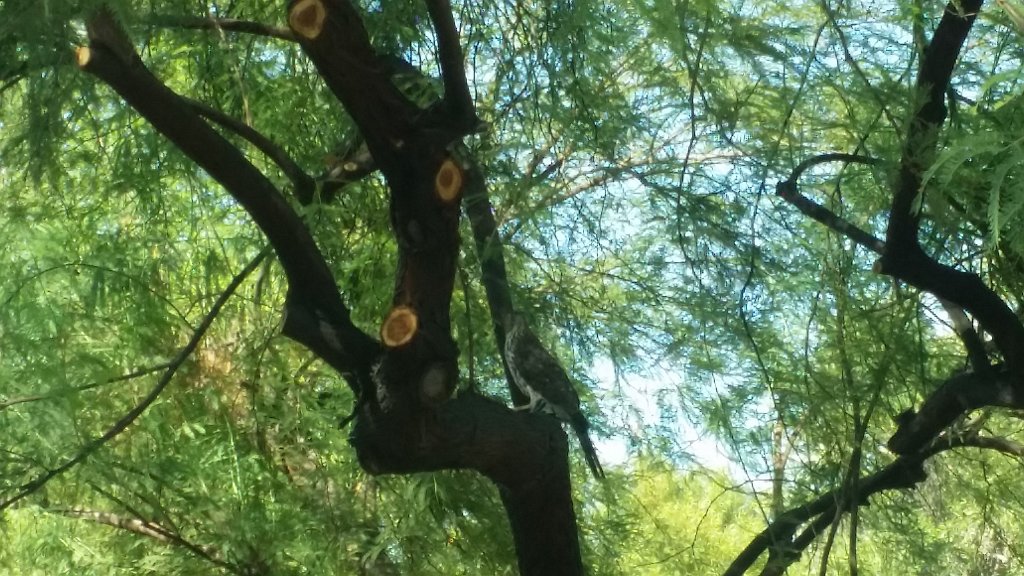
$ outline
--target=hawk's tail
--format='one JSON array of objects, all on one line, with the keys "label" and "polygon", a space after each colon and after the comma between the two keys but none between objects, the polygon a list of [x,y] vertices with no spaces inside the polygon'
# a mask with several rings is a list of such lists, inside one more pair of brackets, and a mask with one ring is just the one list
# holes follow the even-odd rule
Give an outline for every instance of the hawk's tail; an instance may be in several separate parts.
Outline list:
[{"label": "hawk's tail", "polygon": [[585,460],[596,479],[604,479],[605,475],[598,459],[596,451],[588,433],[589,425],[586,419],[582,413],[578,412],[571,417],[570,423],[578,438],[582,448]]}]

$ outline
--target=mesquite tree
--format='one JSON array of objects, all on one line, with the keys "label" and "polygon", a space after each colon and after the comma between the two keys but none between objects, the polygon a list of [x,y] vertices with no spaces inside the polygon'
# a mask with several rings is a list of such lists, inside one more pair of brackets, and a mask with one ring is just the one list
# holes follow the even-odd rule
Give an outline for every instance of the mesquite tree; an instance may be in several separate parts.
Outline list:
[{"label": "mesquite tree", "polygon": [[[741,5],[688,1],[475,4],[309,0],[192,4],[9,2],[0,7],[0,187],[7,196],[0,236],[4,306],[0,348],[0,506],[23,540],[36,517],[111,527],[231,573],[508,572],[515,554],[521,574],[782,573],[800,561],[820,572],[893,569],[891,540],[900,538],[922,572],[937,570],[911,542],[943,539],[910,521],[943,521],[950,532],[981,535],[953,544],[991,559],[970,569],[1009,572],[1015,567],[1012,520],[1020,481],[1014,467],[992,456],[1024,458],[1016,422],[1024,371],[1021,100],[1022,10],[1009,0],[986,12],[981,3]],[[594,433],[606,480],[588,478],[578,447],[555,417],[513,408],[532,403],[515,380],[543,377],[504,355],[510,349],[545,366],[560,387],[571,379]],[[525,348],[505,345],[509,318],[527,319]],[[685,443],[730,454],[717,473]],[[848,533],[844,556],[832,549]]]}]

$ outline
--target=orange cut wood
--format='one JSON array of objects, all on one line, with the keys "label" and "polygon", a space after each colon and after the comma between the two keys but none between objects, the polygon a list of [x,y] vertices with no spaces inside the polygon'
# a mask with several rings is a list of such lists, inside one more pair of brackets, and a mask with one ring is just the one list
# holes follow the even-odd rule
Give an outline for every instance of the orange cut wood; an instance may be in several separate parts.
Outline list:
[{"label": "orange cut wood", "polygon": [[381,327],[381,339],[384,344],[389,347],[396,347],[401,346],[409,342],[417,332],[418,326],[418,317],[413,309],[408,306],[396,306],[389,313]]}]

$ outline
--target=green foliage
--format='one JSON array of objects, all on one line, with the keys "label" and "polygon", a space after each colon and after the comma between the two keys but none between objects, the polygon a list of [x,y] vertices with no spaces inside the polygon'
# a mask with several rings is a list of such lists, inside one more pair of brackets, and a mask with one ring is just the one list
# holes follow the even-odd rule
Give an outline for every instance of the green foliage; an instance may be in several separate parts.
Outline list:
[{"label": "green foliage", "polygon": [[[942,380],[966,365],[937,303],[869,272],[874,256],[768,194],[801,161],[825,151],[856,151],[882,160],[877,166],[823,164],[802,175],[801,191],[876,237],[884,238],[920,47],[915,41],[943,11],[939,3],[833,5],[826,15],[819,3],[582,0],[574,2],[469,3],[455,7],[478,114],[491,128],[466,140],[475,160],[484,167],[502,236],[514,299],[578,382],[611,477],[599,485],[574,461],[582,546],[591,574],[719,574],[776,513],[841,486],[857,447],[865,475],[893,461],[883,446],[895,427],[891,417],[918,403]],[[0,517],[0,573],[23,574],[514,574],[515,555],[496,487],[468,472],[375,479],[362,473],[338,423],[354,403],[340,376],[279,334],[286,284],[272,258],[236,294],[170,387],[128,431]],[[74,455],[144,397],[227,283],[265,244],[259,231],[221,189],[104,86],[74,68],[71,50],[85,41],[83,19],[100,1],[0,4],[0,481],[0,501]],[[1024,52],[1008,2],[1005,14],[978,22],[952,88],[948,130],[923,184],[924,248],[943,261],[980,274],[1012,306],[1024,306],[1024,127],[1019,64]],[[356,129],[296,45],[262,36],[166,26],[157,17],[211,15],[282,25],[282,3],[127,1],[113,3],[148,67],[172,88],[249,124],[278,143],[311,175],[325,171],[325,157],[356,144]],[[860,511],[857,552],[861,574],[1019,574],[1020,468],[1003,457],[959,452],[929,463],[930,478],[919,492],[881,495]],[[396,257],[385,182],[375,175],[342,189],[333,202],[302,211],[359,325],[372,334],[390,305]],[[423,2],[361,2],[367,28],[380,54],[400,57],[416,68],[392,74],[396,87],[423,109],[441,97],[435,40]],[[452,309],[463,377],[497,398],[506,388],[467,224]],[[147,520],[174,532],[173,543],[68,513],[77,509]],[[287,196],[292,185],[276,166],[240,137],[227,135]],[[836,534],[825,573],[849,574],[849,517]],[[1013,439],[1022,433],[1013,417],[999,413],[985,423],[985,432]],[[823,539],[792,570],[822,573]]]}]

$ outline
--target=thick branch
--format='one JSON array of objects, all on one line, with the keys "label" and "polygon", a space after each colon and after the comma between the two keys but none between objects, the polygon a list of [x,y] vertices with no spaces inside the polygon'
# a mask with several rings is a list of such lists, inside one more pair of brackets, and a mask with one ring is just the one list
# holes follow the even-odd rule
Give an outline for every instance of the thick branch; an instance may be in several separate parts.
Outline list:
[{"label": "thick branch", "polygon": [[354,6],[346,0],[292,0],[289,4],[289,24],[296,33],[303,48],[328,86],[349,113],[365,138],[371,154],[388,178],[402,169],[402,149],[409,145],[415,118],[419,110],[404,97],[391,81],[388,67],[381,62],[370,43],[368,34]]},{"label": "thick branch", "polygon": [[900,249],[918,242],[917,234],[920,217],[923,172],[931,162],[937,142],[937,134],[946,117],[945,97],[955,65],[967,36],[982,5],[982,0],[966,0],[947,4],[939,24],[924,53],[916,82],[917,109],[909,124],[902,155],[898,186],[893,201],[886,241],[892,249]]},{"label": "thick branch", "polygon": [[876,262],[876,271],[891,275],[939,298],[951,302],[969,312],[992,337],[1006,363],[1009,372],[1019,383],[1024,382],[1024,326],[1007,304],[975,274],[957,269],[940,263],[926,255],[917,243],[894,250],[887,242],[886,254]]},{"label": "thick branch", "polygon": [[[913,488],[927,477],[922,465],[928,458],[954,448],[974,448],[994,450],[1018,458],[1024,457],[1024,446],[1004,439],[984,437],[976,435],[939,438],[917,453],[900,457],[877,472],[861,477],[857,482],[856,497],[842,493],[841,489],[832,490],[805,504],[791,509],[781,515],[754,538],[732,563],[722,576],[742,576],[765,551],[769,551],[770,559],[762,575],[782,575],[788,567],[797,560],[805,549],[833,522],[838,522],[852,506],[866,506],[870,496],[888,490]],[[807,522],[811,522],[798,536],[794,536],[798,528]]]},{"label": "thick branch", "polygon": [[[351,438],[364,469],[375,474],[405,473],[440,469],[471,469],[479,471],[498,485],[512,526],[521,573],[525,576],[570,576],[582,574],[577,530],[570,490],[566,436],[557,420],[546,415],[513,411],[499,403],[479,395],[466,393],[441,405],[434,415],[396,413],[357,419]],[[396,431],[411,429],[420,435],[415,443],[396,435]],[[390,418],[403,420],[403,425],[389,422]],[[413,417],[413,427],[404,421]]]},{"label": "thick branch", "polygon": [[79,66],[104,81],[185,154],[203,168],[235,198],[267,236],[278,256],[288,278],[291,297],[332,320],[339,343],[347,350],[350,357],[370,360],[369,354],[377,348],[372,339],[352,325],[348,309],[342,302],[331,272],[302,221],[271,182],[250,163],[241,152],[205,122],[184,99],[169,89],[147,70],[119,25],[107,11],[102,11],[88,23],[90,46],[78,50]]},{"label": "thick branch", "polygon": [[898,181],[890,213],[885,252],[876,264],[876,271],[888,274],[955,304],[970,312],[990,334],[1006,362],[1010,373],[1020,382],[1024,382],[1024,326],[1005,302],[976,275],[943,265],[924,253],[919,243],[918,232],[923,201],[923,173],[932,162],[937,144],[937,135],[946,118],[945,95],[948,89],[953,69],[969,32],[982,4],[981,0],[966,0],[948,4],[933,37],[924,54],[916,84],[920,105],[909,124],[902,155]]},{"label": "thick branch", "polygon": [[991,376],[984,373],[968,372],[950,378],[928,397],[917,413],[906,413],[900,420],[898,429],[888,442],[889,449],[898,454],[911,454],[919,450],[963,414],[987,406],[994,406],[1019,409],[1024,408],[1024,397],[1005,372],[990,371]]}]

